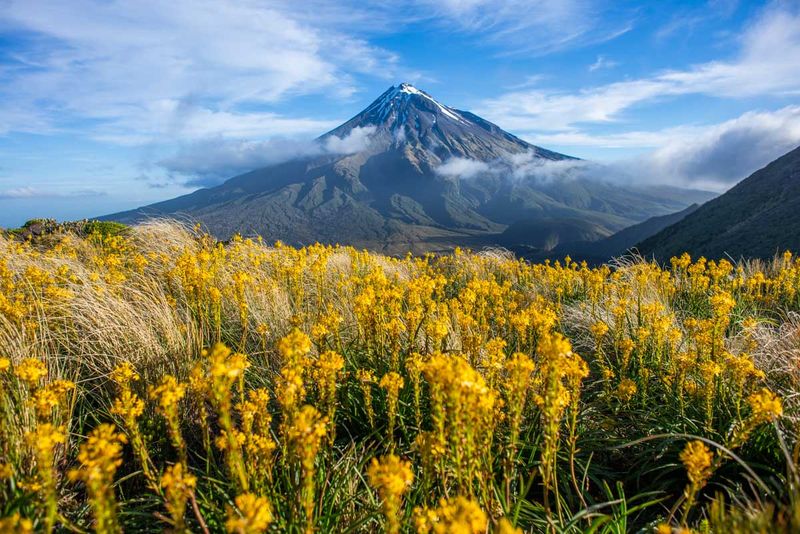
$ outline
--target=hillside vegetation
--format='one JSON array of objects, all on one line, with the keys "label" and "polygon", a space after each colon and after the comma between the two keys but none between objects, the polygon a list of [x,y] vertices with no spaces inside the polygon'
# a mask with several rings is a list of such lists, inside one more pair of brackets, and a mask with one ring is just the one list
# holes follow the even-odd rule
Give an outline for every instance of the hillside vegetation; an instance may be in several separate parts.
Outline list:
[{"label": "hillside vegetation", "polygon": [[725,193],[706,203],[683,219],[640,243],[638,247],[642,254],[665,260],[684,251],[711,258],[770,257],[787,248],[797,250],[800,245],[800,146],[777,159],[740,182]]},{"label": "hillside vegetation", "polygon": [[114,233],[70,234],[40,244],[11,236],[0,239],[0,531],[197,532],[627,532],[796,532],[800,527],[797,460],[800,449],[797,432],[800,349],[800,261],[788,253],[768,262],[728,263],[676,258],[668,269],[639,260],[593,269],[568,261],[533,265],[493,251],[395,259],[347,248],[316,246],[300,249],[236,238],[223,246],[199,231],[161,220]]}]

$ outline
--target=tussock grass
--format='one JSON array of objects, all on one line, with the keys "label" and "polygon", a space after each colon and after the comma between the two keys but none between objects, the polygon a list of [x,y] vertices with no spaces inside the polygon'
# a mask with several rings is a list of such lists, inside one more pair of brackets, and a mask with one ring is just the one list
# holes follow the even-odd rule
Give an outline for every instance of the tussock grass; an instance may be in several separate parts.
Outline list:
[{"label": "tussock grass", "polygon": [[715,262],[676,257],[667,269],[630,254],[596,270],[569,260],[532,266],[499,249],[400,260],[342,247],[313,246],[302,249],[238,238],[220,244],[197,228],[172,220],[156,220],[130,228],[98,228],[88,235],[68,232],[38,243],[0,236],[0,527],[5,530],[139,531],[424,532],[608,532],[692,529],[715,532],[796,531],[800,526],[797,465],[800,448],[800,262],[787,253],[771,261]]}]

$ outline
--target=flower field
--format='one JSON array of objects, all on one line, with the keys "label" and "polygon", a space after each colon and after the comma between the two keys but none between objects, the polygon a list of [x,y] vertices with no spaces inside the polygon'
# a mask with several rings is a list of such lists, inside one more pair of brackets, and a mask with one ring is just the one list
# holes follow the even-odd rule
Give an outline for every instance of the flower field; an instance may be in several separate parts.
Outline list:
[{"label": "flower field", "polygon": [[301,249],[239,238],[225,244],[177,223],[159,220],[115,233],[65,234],[34,242],[0,236],[0,532],[409,532],[434,533],[593,532],[797,532],[800,528],[800,261],[787,252],[770,262],[695,261],[685,255],[662,267],[632,257],[595,269],[566,260],[534,266],[496,251],[394,259],[348,248],[316,245]]}]

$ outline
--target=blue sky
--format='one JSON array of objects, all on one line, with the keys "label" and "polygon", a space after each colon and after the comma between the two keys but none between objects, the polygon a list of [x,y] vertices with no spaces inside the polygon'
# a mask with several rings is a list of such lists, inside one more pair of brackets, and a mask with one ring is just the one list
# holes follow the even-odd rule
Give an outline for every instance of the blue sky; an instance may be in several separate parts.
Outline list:
[{"label": "blue sky", "polygon": [[312,0],[186,0],[160,1],[64,0],[0,0],[0,226],[15,226],[32,217],[78,218],[121,210],[172,197],[297,153],[315,137],[356,114],[389,86],[407,80],[451,107],[471,110],[531,142],[578,157],[624,165],[646,181],[722,190],[800,142],[800,1],[752,2],[731,0],[638,2],[586,0],[415,0],[372,2]]}]

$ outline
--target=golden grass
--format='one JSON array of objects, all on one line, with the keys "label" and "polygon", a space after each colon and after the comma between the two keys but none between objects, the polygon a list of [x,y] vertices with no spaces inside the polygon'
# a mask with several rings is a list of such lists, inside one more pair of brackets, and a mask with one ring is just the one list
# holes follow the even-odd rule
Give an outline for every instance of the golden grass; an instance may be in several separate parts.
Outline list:
[{"label": "golden grass", "polygon": [[769,262],[728,263],[676,257],[668,270],[632,255],[595,270],[569,261],[530,266],[502,250],[396,259],[347,248],[316,245],[302,249],[238,239],[224,245],[176,221],[158,220],[131,228],[121,236],[60,237],[38,245],[0,236],[0,530],[223,531],[553,532],[702,529],[719,532],[800,529],[797,486],[800,331],[800,262],[787,253]]}]

